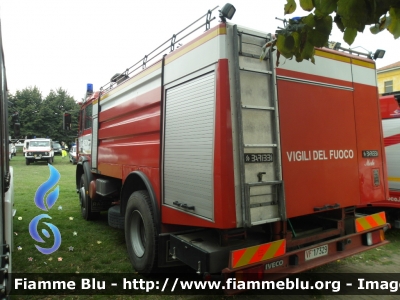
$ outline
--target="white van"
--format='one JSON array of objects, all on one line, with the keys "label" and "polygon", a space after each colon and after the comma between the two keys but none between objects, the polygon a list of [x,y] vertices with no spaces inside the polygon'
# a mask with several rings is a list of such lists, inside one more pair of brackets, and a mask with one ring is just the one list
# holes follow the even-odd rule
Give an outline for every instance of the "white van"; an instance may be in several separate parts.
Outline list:
[{"label": "white van", "polygon": [[52,164],[54,160],[54,153],[52,145],[52,140],[44,138],[38,138],[36,139],[32,139],[24,142],[24,153],[26,161],[26,166],[36,161],[46,161],[50,164]]},{"label": "white van", "polygon": [[26,139],[23,144],[23,151],[25,157],[25,152],[27,151],[29,144],[30,139]]}]

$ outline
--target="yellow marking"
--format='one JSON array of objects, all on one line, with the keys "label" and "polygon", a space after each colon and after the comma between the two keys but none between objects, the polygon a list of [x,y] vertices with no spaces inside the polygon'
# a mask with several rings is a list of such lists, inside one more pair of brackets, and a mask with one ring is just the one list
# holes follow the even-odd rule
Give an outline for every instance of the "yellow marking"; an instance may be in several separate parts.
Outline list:
[{"label": "yellow marking", "polygon": [[234,267],[238,267],[243,266],[248,264],[251,259],[257,251],[259,248],[258,244],[257,246],[254,246],[247,248],[245,252],[240,259],[239,259]]},{"label": "yellow marking", "polygon": [[[285,250],[283,254],[281,253],[277,253],[280,248],[285,241],[286,240],[279,240],[266,244],[258,245],[247,248],[246,248],[244,253],[243,254],[233,267],[236,268],[241,267],[247,265],[251,263],[261,262],[269,259],[283,255],[285,252]],[[264,248],[268,246],[269,246],[261,258],[256,258],[256,260],[252,261],[257,252],[261,250],[262,251],[261,249],[266,249]]]},{"label": "yellow marking", "polygon": [[219,35],[225,35],[226,33],[226,28],[224,27],[218,27],[203,37],[198,40],[187,45],[187,47],[183,48],[181,51],[174,53],[170,56],[166,58],[165,64],[167,64],[173,61],[192,50],[196,48],[205,43],[213,38],[218,36]]},{"label": "yellow marking", "polygon": [[279,241],[281,242],[278,241],[272,244],[266,252],[263,257],[260,261],[266,260],[271,258],[275,257],[275,255],[281,246],[283,242],[283,240]]},{"label": "yellow marking", "polygon": [[382,219],[381,215],[379,213],[377,214],[372,215],[374,220],[376,221],[378,225],[382,225],[386,223],[386,219]]},{"label": "yellow marking", "polygon": [[[365,230],[369,229],[383,225],[386,223],[386,220],[384,212],[379,212],[381,213],[376,213],[372,215],[358,218],[357,217],[356,222]],[[376,224],[377,225],[369,223],[369,219],[373,219]]]},{"label": "yellow marking", "polygon": [[[123,88],[127,86],[127,84],[131,84],[137,81],[147,75],[161,68],[161,62],[159,62],[154,65],[137,74],[133,77],[129,79],[123,83],[117,86],[116,88],[102,96],[100,100],[101,101],[105,99],[111,95],[117,92]],[[92,103],[97,103],[97,100],[96,100]]]},{"label": "yellow marking", "polygon": [[375,69],[375,64],[370,62],[360,60],[352,58],[352,62],[355,66],[356,65],[372,69]]},{"label": "yellow marking", "polygon": [[361,227],[364,229],[362,230],[370,229],[372,226],[369,224],[365,218],[361,218],[357,219],[357,221]]},{"label": "yellow marking", "polygon": [[[226,27],[217,27],[206,35],[198,40],[194,42],[190,43],[184,48],[180,51],[174,52],[169,56],[165,59],[165,64],[167,64],[187,53],[197,47],[205,43],[218,35],[222,35],[226,34]],[[155,71],[161,68],[161,62],[159,62],[154,65],[143,71],[137,74],[133,77],[122,84],[117,86],[116,88],[102,96],[100,100],[101,101],[105,99],[123,88],[127,86],[127,84],[131,84],[135,82],[154,71]],[[92,102],[97,103],[98,99]]]},{"label": "yellow marking", "polygon": [[331,59],[348,63],[350,63],[350,58],[348,57],[337,54],[333,54],[333,53],[326,52],[316,49],[315,51],[315,55],[322,57],[328,58]]},{"label": "yellow marking", "polygon": [[391,181],[400,182],[400,178],[398,177],[388,177],[388,181]]},{"label": "yellow marking", "polygon": [[334,60],[341,61],[347,63],[351,63],[355,65],[356,65],[373,69],[375,69],[375,65],[374,63],[361,60],[354,58],[352,58],[338,54],[330,53],[331,52],[326,52],[316,49],[315,51],[315,55],[322,57],[323,57]]}]

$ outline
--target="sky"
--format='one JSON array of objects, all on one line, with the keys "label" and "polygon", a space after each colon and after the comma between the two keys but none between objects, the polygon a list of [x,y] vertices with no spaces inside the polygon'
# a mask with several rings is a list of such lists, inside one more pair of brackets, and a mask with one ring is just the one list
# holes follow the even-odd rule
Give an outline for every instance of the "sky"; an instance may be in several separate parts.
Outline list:
[{"label": "sky", "polygon": [[[51,90],[62,88],[77,100],[82,100],[86,91],[86,83],[92,83],[95,91],[107,83],[115,73],[120,73],[140,60],[147,54],[197,19],[206,14],[208,10],[218,6],[222,7],[225,3],[218,0],[46,0],[0,0],[0,13],[7,78],[9,91],[14,94],[17,90],[37,86],[45,98]],[[307,15],[300,7],[294,14],[284,16],[284,5],[287,0],[230,0],[237,10],[231,22],[251,28],[274,33],[278,26],[282,26],[282,22],[275,19]],[[348,46],[342,39],[342,34],[333,23],[333,29],[330,41],[342,42],[342,46],[363,52],[367,51],[374,52],[377,48],[386,50],[385,58],[376,60],[378,68],[400,61],[397,48],[400,44],[400,39],[395,40],[387,30],[373,36],[367,27],[363,34],[359,34],[352,46]],[[210,26],[218,24],[218,8],[212,15],[217,17]]]}]

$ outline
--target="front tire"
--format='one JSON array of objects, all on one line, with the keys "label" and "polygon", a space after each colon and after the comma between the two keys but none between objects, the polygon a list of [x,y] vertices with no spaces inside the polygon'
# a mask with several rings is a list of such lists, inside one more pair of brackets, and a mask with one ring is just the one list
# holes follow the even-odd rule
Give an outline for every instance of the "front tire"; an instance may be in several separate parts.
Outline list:
[{"label": "front tire", "polygon": [[99,214],[99,212],[92,212],[92,209],[91,204],[92,200],[89,195],[88,190],[89,187],[85,174],[82,174],[80,181],[79,197],[81,208],[81,214],[84,219],[88,221],[91,220],[95,219]]},{"label": "front tire", "polygon": [[28,159],[26,159],[26,165],[30,165],[30,160]]},{"label": "front tire", "polygon": [[125,237],[130,260],[135,270],[141,273],[151,273],[157,267],[157,236],[158,238],[157,227],[154,218],[154,213],[150,201],[149,195],[147,191],[135,191],[130,197],[127,204],[125,218]]}]

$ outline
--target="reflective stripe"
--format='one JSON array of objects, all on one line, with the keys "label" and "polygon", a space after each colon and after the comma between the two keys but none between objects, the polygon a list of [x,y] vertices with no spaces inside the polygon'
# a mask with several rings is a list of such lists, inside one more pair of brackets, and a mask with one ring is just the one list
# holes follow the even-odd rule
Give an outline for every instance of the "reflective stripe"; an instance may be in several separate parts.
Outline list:
[{"label": "reflective stripe", "polygon": [[280,240],[247,248],[233,251],[231,253],[230,268],[236,268],[255,263],[261,262],[266,260],[284,255],[286,252],[286,239]]},{"label": "reflective stripe", "polygon": [[315,55],[318,56],[328,58],[334,60],[340,61],[348,63],[350,63],[350,57],[347,57],[342,55],[336,54],[329,52],[322,51],[317,49],[315,49]]},{"label": "reflective stripe", "polygon": [[400,182],[400,178],[396,177],[388,177],[388,181],[391,181]]},{"label": "reflective stripe", "polygon": [[356,231],[357,232],[359,232],[374,228],[385,224],[386,223],[386,219],[385,212],[381,212],[375,214],[355,219]]}]

